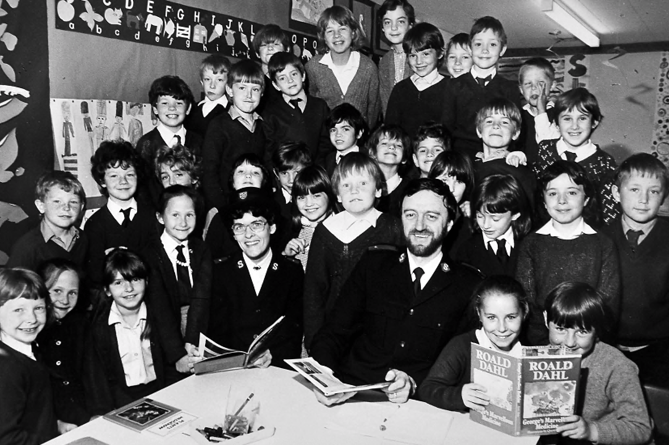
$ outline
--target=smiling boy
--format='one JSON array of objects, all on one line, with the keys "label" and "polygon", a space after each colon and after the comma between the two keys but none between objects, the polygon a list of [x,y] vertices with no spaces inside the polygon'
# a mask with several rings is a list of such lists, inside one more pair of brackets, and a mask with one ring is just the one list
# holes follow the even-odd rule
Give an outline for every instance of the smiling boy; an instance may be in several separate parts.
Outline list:
[{"label": "smiling boy", "polygon": [[81,267],[85,265],[89,239],[83,231],[79,230],[76,226],[86,201],[86,196],[82,185],[70,172],[53,171],[43,175],[38,179],[35,190],[35,204],[41,216],[41,222],[17,241],[12,248],[7,267],[22,267],[35,271],[43,261],[54,258],[66,258]]},{"label": "smiling boy", "polygon": [[274,55],[269,62],[269,74],[272,84],[269,88],[279,92],[281,99],[266,104],[262,114],[265,126],[266,137],[268,142],[268,157],[273,156],[279,146],[286,141],[303,142],[308,148],[314,161],[323,166],[325,158],[333,150],[325,123],[330,110],[324,100],[307,94],[304,85],[306,77],[304,66],[299,58],[292,53],[282,52]]},{"label": "smiling boy", "polygon": [[470,32],[470,43],[472,52],[473,64],[469,74],[461,76],[448,82],[443,100],[443,106],[441,119],[453,138],[452,142],[454,150],[468,156],[473,162],[481,148],[476,132],[476,114],[486,103],[495,98],[507,98],[520,109],[521,105],[520,93],[515,83],[499,75],[497,71],[497,63],[507,50],[507,36],[501,23],[495,18],[487,16],[476,20]]}]

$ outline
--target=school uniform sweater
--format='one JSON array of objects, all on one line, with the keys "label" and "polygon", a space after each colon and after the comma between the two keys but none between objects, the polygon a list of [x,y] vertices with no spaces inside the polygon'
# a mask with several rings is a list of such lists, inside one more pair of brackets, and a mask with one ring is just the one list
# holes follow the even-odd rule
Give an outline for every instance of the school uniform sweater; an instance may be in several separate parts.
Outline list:
[{"label": "school uniform sweater", "polygon": [[299,111],[289,105],[282,97],[267,105],[263,112],[263,120],[268,147],[266,156],[270,159],[281,143],[288,141],[305,143],[311,154],[312,161],[322,166],[326,155],[334,150],[331,144],[328,130],[324,124],[330,112],[330,110],[324,100],[308,95],[304,111]]},{"label": "school uniform sweater", "polygon": [[346,244],[341,241],[321,223],[315,229],[310,249],[305,276],[304,292],[305,346],[308,348],[313,337],[324,323],[339,297],[341,288],[364,252],[371,246],[379,244],[389,244],[398,245],[402,244],[401,238],[402,230],[400,220],[388,214],[382,214],[378,219],[375,227],[370,227],[350,243]]},{"label": "school uniform sweater", "polygon": [[189,131],[198,134],[203,141],[204,139],[207,128],[211,121],[218,116],[219,116],[227,111],[227,107],[225,107],[221,104],[217,104],[205,117],[203,113],[203,104],[198,104],[187,117],[184,123],[185,128]]},{"label": "school uniform sweater", "polygon": [[63,318],[55,320],[46,326],[38,336],[35,344],[41,360],[49,371],[54,399],[55,414],[59,420],[78,425],[82,425],[90,420],[91,415],[86,406],[83,382],[83,365],[85,334],[89,324],[87,314],[79,312],[71,312]]},{"label": "school uniform sweater", "polygon": [[[505,98],[511,100],[520,110],[521,106],[521,96],[517,84],[503,77],[498,72],[485,87],[480,86],[470,73],[448,81],[443,98],[443,106],[441,120],[451,134],[453,149],[469,156],[473,161],[477,152],[481,151],[481,144],[476,132],[476,113],[491,100],[497,98]],[[509,151],[517,149],[513,143]]]},{"label": "school uniform sweater", "polygon": [[265,161],[265,148],[266,140],[262,122],[257,120],[254,132],[250,132],[239,120],[233,120],[227,112],[215,118],[209,125],[205,138],[202,151],[204,172],[202,182],[202,187],[208,209],[215,206],[220,209],[224,207],[226,202],[225,198],[229,192],[229,182],[232,165],[240,155],[250,153],[255,154]]},{"label": "school uniform sweater", "polygon": [[526,195],[529,203],[532,207],[534,204],[534,198],[536,183],[533,173],[529,168],[523,165],[515,166],[507,164],[505,157],[484,162],[478,161],[474,163],[475,176],[476,184],[479,184],[485,177],[495,174],[508,174],[512,176],[518,181]]},{"label": "school uniform sweater", "polygon": [[515,245],[511,252],[506,264],[502,264],[490,246],[486,247],[484,243],[483,236],[480,232],[475,232],[459,246],[455,256],[456,260],[470,265],[476,268],[485,276],[496,275],[505,275],[513,277],[515,273],[518,256],[518,240]]},{"label": "school uniform sweater", "polygon": [[[395,85],[395,51],[391,49],[381,58],[378,65],[379,85],[379,92],[383,114],[385,115],[391,93]],[[404,66],[403,79],[410,77],[412,73],[411,69],[408,63],[408,57],[405,57],[405,62]]]},{"label": "school uniform sweater", "polygon": [[53,402],[51,384],[48,371],[44,366],[21,353],[0,342],[0,394],[2,398],[0,405],[0,444],[35,445],[42,444],[58,435],[56,420],[53,410]]},{"label": "school uniform sweater", "polygon": [[632,250],[623,231],[620,217],[601,231],[612,239],[617,248],[622,282],[621,309],[617,340],[621,344],[627,346],[647,345],[662,340],[669,340],[669,256],[666,251],[669,241],[669,220],[659,217],[653,228],[636,249]]},{"label": "school uniform sweater", "polygon": [[[577,162],[586,170],[588,177],[595,187],[598,195],[598,201],[603,223],[607,224],[615,220],[621,213],[620,206],[614,199],[612,193],[612,186],[614,183],[614,176],[617,166],[614,157],[602,150],[597,146],[596,152],[587,158]],[[534,172],[537,177],[551,165],[555,162],[562,159],[559,155],[556,146],[559,139],[553,139],[540,142],[539,147],[537,160],[533,167]]]},{"label": "school uniform sweater", "polygon": [[588,283],[600,293],[609,311],[614,324],[620,313],[620,287],[619,264],[616,249],[612,241],[605,235],[599,232],[594,234],[583,234],[574,239],[566,240],[551,236],[531,233],[520,243],[515,278],[522,284],[530,303],[530,311],[527,338],[531,344],[547,344],[547,329],[543,319],[544,302],[549,292],[556,286],[565,281],[576,281]]},{"label": "school uniform sweater", "polygon": [[446,345],[439,355],[422,384],[418,388],[418,395],[419,399],[434,406],[451,411],[464,411],[468,410],[462,399],[462,389],[465,384],[471,383],[471,343],[479,343],[476,337],[476,329],[455,337]]},{"label": "school uniform sweater", "polygon": [[350,103],[361,113],[370,128],[375,127],[380,112],[381,106],[379,95],[379,87],[378,72],[375,64],[367,57],[360,53],[360,61],[358,69],[345,94],[344,95],[334,74],[330,68],[319,62],[324,55],[317,55],[308,62],[305,67],[310,84],[308,94],[325,100],[329,108],[332,109],[344,102]]},{"label": "school uniform sweater", "polygon": [[102,282],[103,269],[106,255],[105,251],[110,248],[123,246],[137,253],[141,252],[152,240],[157,239],[159,224],[152,208],[143,201],[137,201],[137,211],[127,227],[123,228],[113,216],[106,204],[92,215],[86,223],[85,229],[89,238],[88,251],[88,260],[86,269],[91,282],[98,285]]},{"label": "school uniform sweater", "polygon": [[[598,341],[591,353],[582,360],[581,365],[580,408],[577,412],[588,422],[595,425],[599,434],[598,444],[620,445],[645,443],[651,438],[652,428],[651,423],[637,374],[637,367],[619,351],[606,343]],[[559,443],[574,443],[567,440]]]},{"label": "school uniform sweater", "polygon": [[72,261],[81,268],[85,270],[89,239],[86,233],[80,229],[79,233],[79,237],[70,251],[66,250],[56,243],[51,240],[45,242],[39,225],[29,231],[23,236],[13,245],[9,260],[6,265],[8,267],[21,267],[36,271],[40,264],[48,260],[56,258],[63,258]]},{"label": "school uniform sweater", "polygon": [[445,94],[447,84],[449,80],[444,78],[422,91],[417,89],[411,78],[407,78],[395,85],[390,96],[386,113],[385,124],[396,124],[403,128],[413,140],[415,138],[418,128],[430,121],[439,122],[441,115],[443,105],[441,100]]},{"label": "school uniform sweater", "polygon": [[[521,115],[525,132],[520,136],[518,145],[523,148],[523,150],[527,158],[527,166],[531,168],[537,160],[538,158],[539,145],[536,139],[536,135],[535,116],[531,115],[528,110],[521,108]],[[549,121],[552,121],[556,118],[554,108],[550,108],[546,111]]]}]

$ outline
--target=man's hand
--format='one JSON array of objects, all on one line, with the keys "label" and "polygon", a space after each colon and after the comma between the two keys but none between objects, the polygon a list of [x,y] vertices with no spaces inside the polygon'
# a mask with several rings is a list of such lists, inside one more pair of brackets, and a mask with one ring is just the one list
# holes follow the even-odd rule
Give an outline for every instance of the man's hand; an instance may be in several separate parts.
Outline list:
[{"label": "man's hand", "polygon": [[392,369],[387,372],[385,379],[387,381],[392,381],[391,385],[383,389],[383,390],[387,395],[390,402],[397,403],[405,403],[415,390],[416,385],[414,380],[405,372],[396,369]]},{"label": "man's hand", "polygon": [[343,403],[347,400],[354,396],[358,392],[350,392],[335,394],[331,396],[326,396],[316,389],[312,389],[313,392],[320,403],[326,406],[331,406]]}]

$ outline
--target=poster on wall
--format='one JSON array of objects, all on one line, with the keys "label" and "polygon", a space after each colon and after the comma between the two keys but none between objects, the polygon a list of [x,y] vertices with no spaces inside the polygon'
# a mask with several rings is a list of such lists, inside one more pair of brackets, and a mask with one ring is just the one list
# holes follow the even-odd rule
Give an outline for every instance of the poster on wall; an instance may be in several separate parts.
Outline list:
[{"label": "poster on wall", "polygon": [[13,243],[37,222],[37,210],[34,204],[34,189],[37,178],[53,166],[51,130],[49,123],[49,86],[48,71],[47,18],[46,3],[23,0],[0,2],[0,265],[5,264]]},{"label": "poster on wall", "polygon": [[[651,154],[656,157],[669,168],[669,52],[665,51],[660,55],[657,92],[654,124],[652,141]],[[660,210],[660,215],[669,216],[669,199],[666,199]]]},{"label": "poster on wall", "polygon": [[87,196],[87,211],[95,209],[103,202],[99,189],[91,174],[91,165],[90,160],[102,141],[107,140],[123,139],[135,146],[140,137],[155,128],[157,121],[149,104],[108,100],[52,99],[50,104],[54,141],[54,152],[56,168],[70,172],[76,176],[82,184]]},{"label": "poster on wall", "polygon": [[[251,43],[255,34],[264,24],[261,24],[215,12],[163,0],[134,0],[125,2],[106,0],[53,0],[56,5],[56,29],[81,33],[103,37],[171,48],[209,53],[217,53],[237,58],[251,58],[253,54]],[[293,32],[289,32],[293,46],[293,53],[306,60],[311,59],[317,47],[316,37]]]}]

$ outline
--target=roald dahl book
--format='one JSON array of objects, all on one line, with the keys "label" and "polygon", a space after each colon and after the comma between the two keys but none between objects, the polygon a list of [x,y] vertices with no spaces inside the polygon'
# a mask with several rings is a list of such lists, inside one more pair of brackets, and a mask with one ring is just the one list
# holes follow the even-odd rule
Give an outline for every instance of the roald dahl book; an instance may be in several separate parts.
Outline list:
[{"label": "roald dahl book", "polygon": [[539,435],[554,434],[558,425],[565,422],[565,418],[575,413],[580,371],[580,355],[567,354],[563,348],[550,346],[522,347],[522,354],[518,356],[482,347],[472,342],[471,349],[471,382],[485,386],[490,397],[490,403],[483,412],[470,410],[470,418],[477,422],[511,435]]}]

